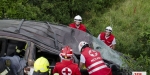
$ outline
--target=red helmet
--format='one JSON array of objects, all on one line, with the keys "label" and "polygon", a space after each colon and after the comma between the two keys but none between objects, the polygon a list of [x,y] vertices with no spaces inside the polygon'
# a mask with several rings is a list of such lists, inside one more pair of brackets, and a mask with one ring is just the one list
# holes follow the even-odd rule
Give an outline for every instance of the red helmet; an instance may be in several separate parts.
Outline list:
[{"label": "red helmet", "polygon": [[63,58],[68,59],[72,58],[73,53],[71,48],[69,46],[65,46],[64,49],[63,47],[60,54]]}]

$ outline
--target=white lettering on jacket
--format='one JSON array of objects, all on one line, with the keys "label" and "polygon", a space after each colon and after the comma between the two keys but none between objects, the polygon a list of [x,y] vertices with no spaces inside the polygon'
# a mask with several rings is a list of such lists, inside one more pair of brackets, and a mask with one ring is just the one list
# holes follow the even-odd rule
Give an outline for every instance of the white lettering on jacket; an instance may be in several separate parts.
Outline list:
[{"label": "white lettering on jacket", "polygon": [[102,58],[100,57],[96,57],[98,58],[94,58],[90,61],[93,62],[97,60]]}]

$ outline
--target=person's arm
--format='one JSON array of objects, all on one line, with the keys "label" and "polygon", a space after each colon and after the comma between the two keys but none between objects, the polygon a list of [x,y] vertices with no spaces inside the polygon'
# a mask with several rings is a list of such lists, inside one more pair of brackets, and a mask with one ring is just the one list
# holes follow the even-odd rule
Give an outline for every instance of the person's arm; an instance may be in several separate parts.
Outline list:
[{"label": "person's arm", "polygon": [[112,42],[112,48],[114,51],[116,43],[115,37]]},{"label": "person's arm", "polygon": [[115,45],[116,44],[112,45],[112,49],[115,50]]},{"label": "person's arm", "polygon": [[79,67],[82,68],[83,68],[83,67],[85,64],[85,57],[81,54],[80,58],[80,62]]},{"label": "person's arm", "polygon": [[97,38],[98,39],[100,40],[100,33]]},{"label": "person's arm", "polygon": [[83,68],[85,64],[81,62],[80,63],[79,67],[82,68]]}]

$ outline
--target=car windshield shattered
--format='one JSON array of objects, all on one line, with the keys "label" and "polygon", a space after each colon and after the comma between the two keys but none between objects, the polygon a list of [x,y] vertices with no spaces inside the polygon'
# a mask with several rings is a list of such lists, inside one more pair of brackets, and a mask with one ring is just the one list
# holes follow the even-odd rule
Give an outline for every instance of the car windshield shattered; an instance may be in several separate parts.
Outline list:
[{"label": "car windshield shattered", "polygon": [[[25,41],[28,45],[25,55],[24,55],[26,59],[27,60],[31,59],[34,60],[36,59],[38,55],[43,54],[41,53],[38,54],[38,52],[43,52],[44,54],[42,55],[46,55],[45,53],[49,53],[48,56],[49,57],[52,55],[60,56],[59,55],[60,51],[62,47],[68,45],[69,47],[70,45],[73,50],[75,62],[78,63],[79,61],[80,51],[79,53],[78,46],[79,42],[84,41],[88,42],[93,49],[98,50],[101,54],[103,58],[103,59],[116,65],[121,67],[125,67],[128,65],[124,63],[122,59],[125,59],[122,53],[118,52],[115,50],[113,50],[106,45],[101,41],[97,39],[97,38],[90,34],[79,30],[77,29],[71,28],[65,25],[58,24],[54,24],[47,22],[29,21],[23,19],[21,20],[0,20],[0,40],[2,40],[2,44],[5,37],[5,40],[10,40],[10,41],[6,43],[11,43],[12,39],[14,40],[18,40]],[[7,53],[5,53],[6,48],[1,48],[1,52],[0,56],[7,55]],[[50,61],[57,59],[57,57],[55,58],[49,58]],[[56,62],[55,60],[54,65]],[[34,45],[31,44],[33,43]],[[37,50],[41,50],[39,51]],[[54,66],[53,64],[52,66]]]}]

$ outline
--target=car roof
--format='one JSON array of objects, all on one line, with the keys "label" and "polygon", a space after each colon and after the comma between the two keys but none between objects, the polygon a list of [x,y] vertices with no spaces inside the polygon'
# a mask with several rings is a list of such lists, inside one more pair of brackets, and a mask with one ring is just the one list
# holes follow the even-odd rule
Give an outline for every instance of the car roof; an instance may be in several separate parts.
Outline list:
[{"label": "car roof", "polygon": [[71,28],[65,25],[59,24],[55,24],[47,22],[37,21],[30,21],[22,19],[23,20],[14,20],[8,19],[6,20],[0,20],[0,36],[2,35],[9,36],[17,38],[22,38],[24,37],[33,42],[45,48],[49,49],[50,52],[56,54],[58,54],[63,46],[64,46],[68,45],[72,47],[75,54],[79,55],[81,53],[78,50],[78,44],[80,41],[84,41],[81,39],[87,38],[85,39],[87,40],[83,40],[89,42],[90,41],[88,35],[91,35],[87,33],[79,30],[77,29]]},{"label": "car roof", "polygon": [[80,52],[78,50],[78,43],[79,45],[80,41],[84,41],[88,42],[91,46],[95,46],[92,48],[97,49],[100,51],[103,58],[113,62],[121,66],[121,65],[125,63],[121,60],[123,59],[119,56],[123,56],[116,52],[118,51],[112,50],[108,47],[101,41],[97,40],[97,38],[96,38],[90,34],[77,29],[71,28],[65,25],[49,23],[49,22],[34,21],[30,21],[22,19],[23,20],[0,20],[0,36],[5,36],[17,38],[24,39],[28,40],[33,42],[39,46],[40,46],[45,50],[49,51],[51,53],[59,55],[57,54],[59,54],[62,47],[67,45],[71,47],[73,49],[73,53],[79,55],[80,55]]},{"label": "car roof", "polygon": [[1,32],[0,36],[3,35],[12,37],[21,38],[26,37],[28,41],[29,40],[30,40],[37,44],[42,46],[48,49],[50,49],[49,51],[55,54],[55,53],[58,54],[60,49],[62,46],[62,44],[57,41],[57,44],[55,39],[56,35],[55,37],[56,33],[54,36],[54,31],[53,33],[52,28],[50,28],[52,24],[51,24],[47,22],[40,22],[34,21],[18,20],[0,20],[0,34]]}]

